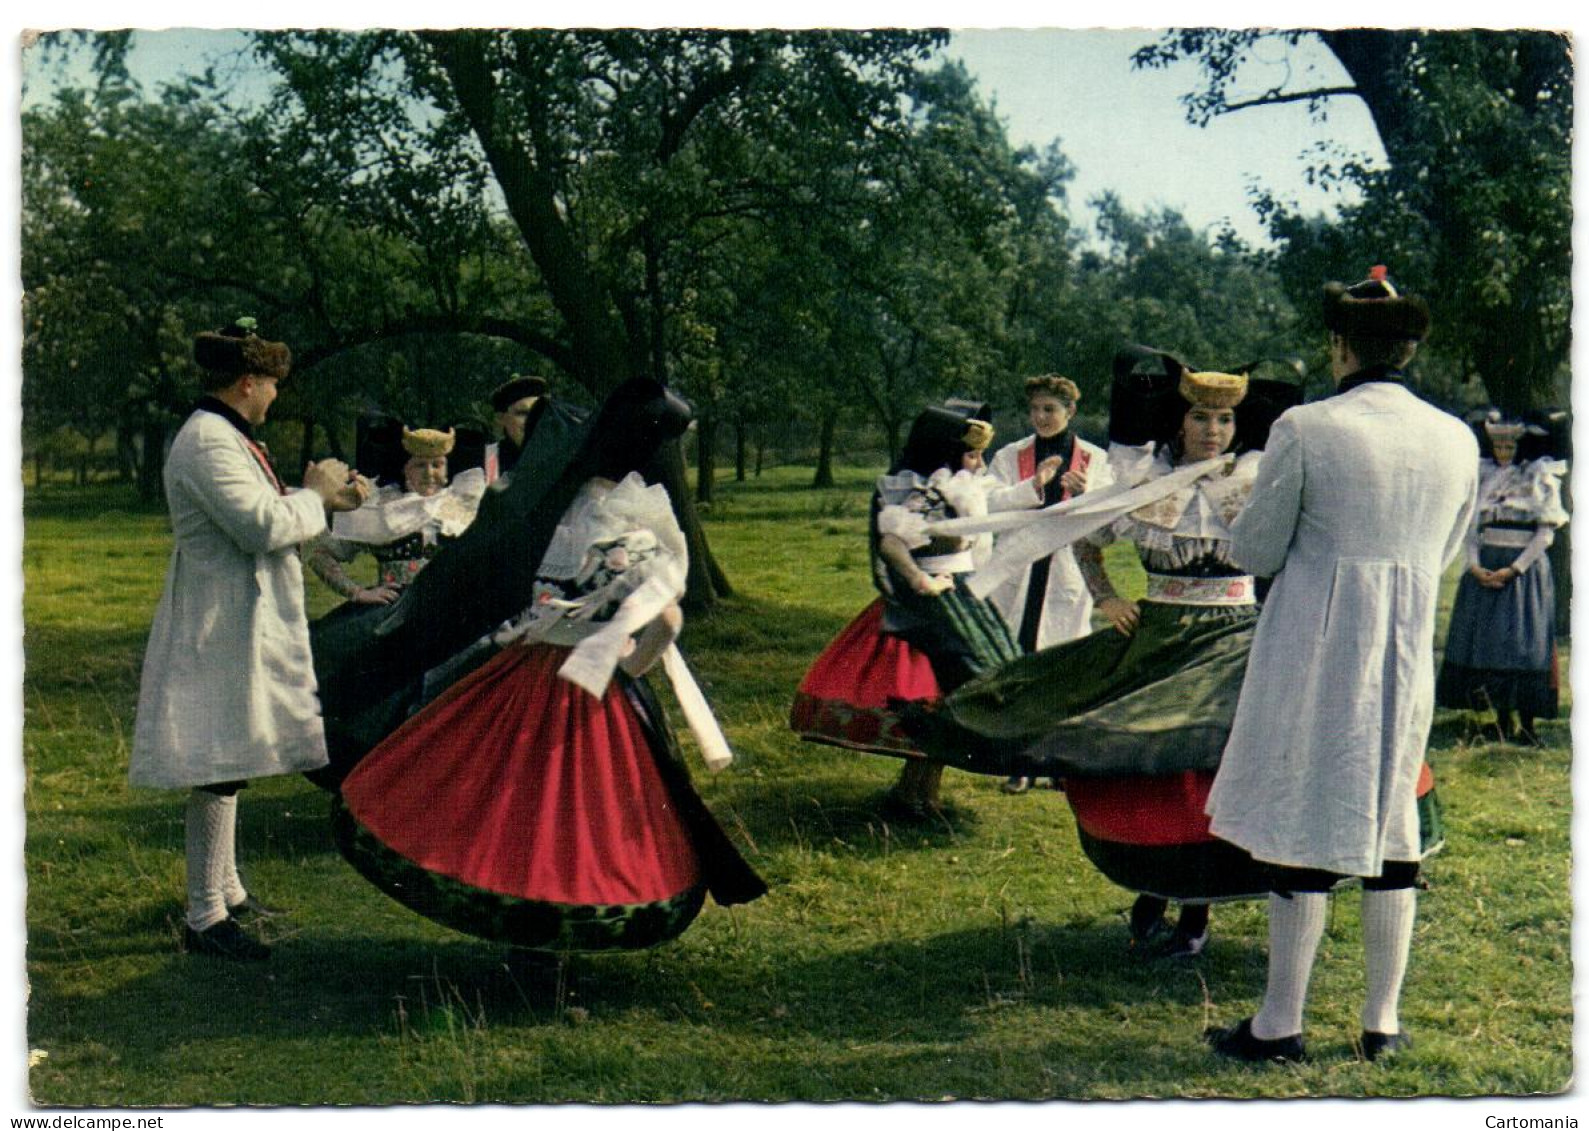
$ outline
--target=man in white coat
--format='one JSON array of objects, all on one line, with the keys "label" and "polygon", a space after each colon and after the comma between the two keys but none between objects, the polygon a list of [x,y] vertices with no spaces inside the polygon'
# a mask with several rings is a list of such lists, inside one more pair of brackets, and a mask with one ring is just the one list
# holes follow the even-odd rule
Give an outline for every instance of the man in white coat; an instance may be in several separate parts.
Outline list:
[{"label": "man in white coat", "polygon": [[[1051,476],[1044,488],[1043,505],[1049,506],[1114,482],[1105,451],[1075,435],[1070,428],[1081,394],[1072,379],[1054,373],[1030,377],[1024,387],[1033,434],[1004,446],[996,452],[988,469],[994,477],[1010,486],[1034,479],[1040,467],[1058,463],[1059,474]],[[1028,570],[1002,585],[988,596],[1025,652],[1032,652],[1079,638],[1090,633],[1093,601],[1069,546],[1034,563]],[[1003,784],[1005,792],[1022,793],[1030,784],[1027,778],[1012,777]]]},{"label": "man in white coat", "polygon": [[1327,893],[1342,877],[1362,877],[1366,990],[1360,1047],[1366,1060],[1393,1053],[1411,1043],[1398,1021],[1398,1000],[1410,950],[1420,843],[1415,791],[1433,714],[1435,606],[1443,571],[1459,550],[1475,502],[1477,445],[1463,422],[1419,399],[1405,386],[1401,372],[1428,331],[1429,315],[1423,300],[1398,294],[1377,266],[1369,279],[1350,288],[1330,283],[1324,294],[1336,395],[1284,412],[1271,431],[1248,506],[1233,526],[1232,557],[1257,575],[1275,577],[1259,621],[1234,724],[1207,806],[1212,832],[1271,866],[1268,980],[1257,1015],[1208,1035],[1217,1053],[1246,1061],[1302,1060],[1302,1015],[1315,952],[1324,927]]},{"label": "man in white coat", "polygon": [[145,657],[129,772],[132,786],[191,789],[186,814],[187,911],[184,938],[187,951],[231,959],[262,960],[270,951],[243,930],[234,914],[264,908],[245,891],[235,861],[236,793],[251,778],[315,769],[327,760],[310,653],[298,546],[326,529],[326,512],[356,508],[368,490],[340,460],[308,464],[300,491],[284,489],[253,431],[265,418],[290,367],[290,350],[253,332],[253,319],[241,319],[230,328],[198,334],[194,345],[205,395],[175,437],[162,472],[173,529],[173,552]]}]

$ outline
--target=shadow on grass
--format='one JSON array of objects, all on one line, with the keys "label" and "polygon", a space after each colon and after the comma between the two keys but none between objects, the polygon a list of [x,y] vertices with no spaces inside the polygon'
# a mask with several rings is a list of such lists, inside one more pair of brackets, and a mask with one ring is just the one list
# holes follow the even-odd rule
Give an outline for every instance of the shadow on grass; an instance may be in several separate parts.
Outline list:
[{"label": "shadow on grass", "polygon": [[[427,1011],[458,1009],[495,1030],[563,1023],[576,1005],[591,1025],[667,1015],[760,1039],[786,1032],[839,1041],[910,1040],[942,1042],[968,1038],[984,1012],[1023,1007],[1112,1012],[1146,1001],[1185,1008],[1204,999],[1203,979],[1194,967],[1134,961],[1124,953],[1124,927],[1092,922],[954,931],[920,940],[893,941],[771,965],[720,959],[710,950],[675,943],[646,952],[544,959],[473,939],[329,937],[322,927],[270,927],[260,932],[275,948],[267,963],[233,964],[179,952],[176,939],[180,923],[148,922],[136,947],[115,947],[121,956],[143,951],[146,972],[129,980],[84,982],[59,967],[39,970],[30,1037],[36,1041],[91,1040],[118,1050],[124,1061],[156,1066],[177,1045],[216,1040],[294,1040],[312,1029],[317,1036],[395,1034],[400,1014],[422,1029]],[[1228,962],[1254,963],[1241,944],[1226,943]]]},{"label": "shadow on grass", "polygon": [[[967,805],[948,802],[940,811],[916,817],[889,812],[887,788],[867,788],[864,782],[836,778],[803,782],[777,778],[758,782],[754,790],[741,790],[732,804],[714,808],[720,821],[764,852],[838,842],[858,858],[873,858],[908,849],[947,847],[975,835],[980,823],[978,813]],[[877,758],[887,763],[891,773],[898,760]],[[839,756],[878,757],[859,754]]]},{"label": "shadow on grass", "polygon": [[[288,791],[273,782],[271,792],[252,787],[240,791],[238,810],[238,854],[245,872],[250,862],[266,858],[290,861],[337,853],[331,836],[330,795],[305,781]],[[118,806],[84,807],[76,813],[87,821],[86,829],[115,829],[117,845],[127,843],[137,848],[182,851],[185,837],[184,813],[188,795],[186,790],[136,794],[149,799]],[[72,848],[72,830],[61,832],[50,829],[49,835],[63,840],[66,848]],[[85,838],[82,849],[91,847]]]}]

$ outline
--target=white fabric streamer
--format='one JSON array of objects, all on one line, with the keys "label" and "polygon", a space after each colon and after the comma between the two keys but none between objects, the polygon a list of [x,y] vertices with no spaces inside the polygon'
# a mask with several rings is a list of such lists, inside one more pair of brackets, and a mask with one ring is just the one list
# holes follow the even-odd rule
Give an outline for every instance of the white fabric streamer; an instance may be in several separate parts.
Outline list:
[{"label": "white fabric streamer", "polygon": [[1041,510],[1004,512],[974,519],[954,519],[926,524],[929,533],[940,536],[967,536],[991,531],[1002,534],[992,559],[972,576],[968,584],[973,593],[984,598],[1010,578],[1017,575],[1037,561],[1103,527],[1122,516],[1176,492],[1204,477],[1235,466],[1232,458],[1223,456],[1183,466],[1168,474],[1135,487],[1121,482]]},{"label": "white fabric streamer", "polygon": [[674,693],[688,726],[700,747],[703,759],[708,770],[715,773],[727,767],[733,760],[733,755],[709,705],[676,645],[670,645],[662,654],[663,668],[672,685]]}]

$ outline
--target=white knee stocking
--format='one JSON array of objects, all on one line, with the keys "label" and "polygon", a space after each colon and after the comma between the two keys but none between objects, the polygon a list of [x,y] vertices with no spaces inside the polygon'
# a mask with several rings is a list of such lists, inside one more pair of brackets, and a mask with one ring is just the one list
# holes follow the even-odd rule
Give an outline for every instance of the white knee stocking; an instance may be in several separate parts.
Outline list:
[{"label": "white knee stocking", "polygon": [[1362,898],[1362,922],[1365,961],[1366,993],[1362,1017],[1363,1028],[1368,1031],[1390,1034],[1399,1033],[1398,1003],[1409,956],[1416,909],[1416,893],[1413,887],[1382,891],[1364,891]]},{"label": "white knee stocking", "polygon": [[236,863],[236,847],[239,812],[237,795],[233,794],[228,799],[233,817],[223,825],[222,853],[224,870],[222,887],[225,904],[228,908],[236,907],[247,898],[247,892],[241,880]]},{"label": "white knee stocking", "polygon": [[1328,896],[1324,893],[1298,892],[1286,897],[1271,893],[1269,900],[1269,948],[1267,981],[1264,1002],[1250,1025],[1253,1037],[1270,1040],[1301,1034],[1303,1013],[1314,957],[1325,926]]},{"label": "white knee stocking", "polygon": [[196,931],[203,931],[227,918],[226,885],[229,863],[228,846],[235,842],[236,795],[224,797],[195,788],[190,794],[186,811],[187,924]]}]

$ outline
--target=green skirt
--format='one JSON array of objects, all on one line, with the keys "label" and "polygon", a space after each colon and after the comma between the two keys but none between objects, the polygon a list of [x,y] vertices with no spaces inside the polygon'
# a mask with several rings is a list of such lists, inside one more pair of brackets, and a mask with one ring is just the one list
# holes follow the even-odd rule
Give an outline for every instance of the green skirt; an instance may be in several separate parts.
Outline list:
[{"label": "green skirt", "polygon": [[933,708],[913,708],[906,713],[906,728],[930,758],[961,769],[986,774],[1063,777],[1112,777],[1216,769],[1235,713],[1258,615],[1252,606],[1185,606],[1143,602],[1138,629],[1129,637],[1112,628],[1014,660],[968,681]]}]

